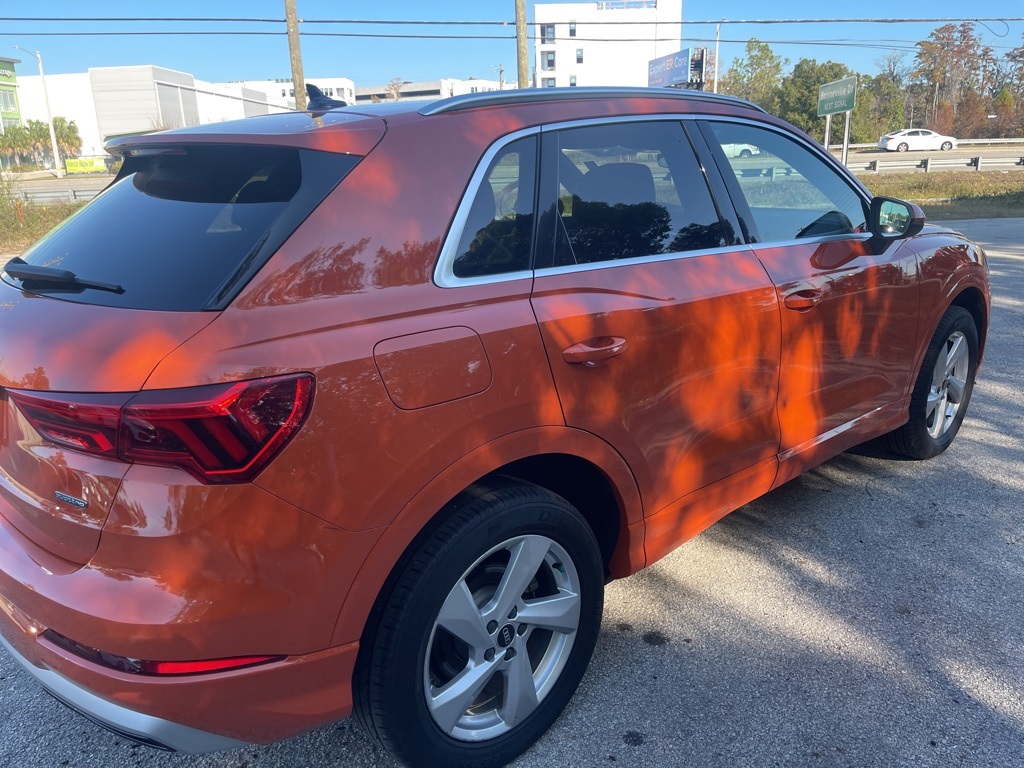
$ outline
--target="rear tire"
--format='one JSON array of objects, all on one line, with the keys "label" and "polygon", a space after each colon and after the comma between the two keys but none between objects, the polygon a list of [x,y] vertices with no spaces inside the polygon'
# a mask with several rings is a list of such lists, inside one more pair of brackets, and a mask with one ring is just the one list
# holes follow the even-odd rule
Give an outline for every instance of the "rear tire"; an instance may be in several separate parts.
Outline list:
[{"label": "rear tire", "polygon": [[581,515],[564,499],[534,485],[510,485],[475,489],[459,498],[451,515],[416,548],[400,572],[384,602],[375,626],[364,638],[356,674],[356,714],[373,738],[399,762],[408,766],[443,766],[447,768],[482,768],[505,765],[530,747],[550,726],[568,703],[589,664],[601,621],[604,569],[595,535]]},{"label": "rear tire", "polygon": [[904,142],[905,143],[900,143],[897,147],[897,152],[905,152],[909,150],[909,146],[908,144]]},{"label": "rear tire", "polygon": [[911,398],[909,419],[906,424],[882,438],[884,446],[895,453],[915,459],[932,458],[947,449],[954,439],[964,419],[973,389],[978,360],[978,333],[973,317],[968,311],[953,305],[943,315],[926,352]]}]

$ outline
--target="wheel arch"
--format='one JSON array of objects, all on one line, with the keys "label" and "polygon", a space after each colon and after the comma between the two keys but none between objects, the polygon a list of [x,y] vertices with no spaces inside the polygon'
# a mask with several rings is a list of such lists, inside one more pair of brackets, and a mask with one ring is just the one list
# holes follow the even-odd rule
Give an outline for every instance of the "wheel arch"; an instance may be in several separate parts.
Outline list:
[{"label": "wheel arch", "polygon": [[386,529],[364,561],[342,605],[333,634],[333,646],[361,638],[375,608],[379,608],[391,582],[418,543],[446,518],[461,495],[482,484],[508,482],[508,478],[538,485],[564,497],[577,508],[591,526],[600,547],[607,574],[616,579],[645,567],[643,513],[638,486],[625,461],[611,446],[590,433],[565,427],[542,427],[514,433],[488,443],[453,464],[424,487]]},{"label": "wheel arch", "polygon": [[977,286],[969,285],[956,294],[949,306],[958,306],[966,310],[972,315],[978,334],[978,349],[979,365],[983,357],[989,322],[988,312],[989,310],[985,295]]}]

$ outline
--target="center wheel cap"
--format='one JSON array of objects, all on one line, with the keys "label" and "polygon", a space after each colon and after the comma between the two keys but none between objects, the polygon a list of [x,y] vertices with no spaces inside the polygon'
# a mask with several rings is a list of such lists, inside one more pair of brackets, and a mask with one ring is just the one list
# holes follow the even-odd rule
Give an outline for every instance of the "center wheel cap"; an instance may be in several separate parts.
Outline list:
[{"label": "center wheel cap", "polygon": [[504,649],[511,645],[516,636],[516,629],[514,625],[509,623],[501,627],[496,636],[498,647]]}]

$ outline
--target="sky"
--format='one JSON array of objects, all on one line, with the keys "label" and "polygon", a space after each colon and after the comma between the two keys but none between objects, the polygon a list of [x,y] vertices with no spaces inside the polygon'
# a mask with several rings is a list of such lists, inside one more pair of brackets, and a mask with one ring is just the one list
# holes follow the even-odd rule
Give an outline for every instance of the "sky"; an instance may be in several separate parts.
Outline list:
[{"label": "sky", "polygon": [[[80,0],[38,0],[34,2],[0,1],[0,56],[23,60],[16,70],[21,75],[37,74],[35,58],[12,47],[16,45],[40,53],[47,74],[83,72],[92,67],[151,64],[190,73],[204,81],[258,80],[291,77],[284,23],[225,23],[69,21],[81,17],[198,17],[284,19],[284,0],[193,0],[85,3]],[[375,3],[351,0],[296,0],[300,19],[320,19],[463,21],[508,21],[508,26],[416,26],[332,24],[303,24],[302,32],[486,35],[500,39],[474,40],[303,36],[301,41],[305,77],[349,77],[359,86],[381,85],[395,78],[416,82],[444,77],[497,79],[500,66],[506,79],[515,81],[514,0],[437,0],[433,3],[390,0]],[[804,58],[838,61],[865,75],[877,74],[879,60],[894,50],[908,50],[906,61],[912,63],[914,42],[925,39],[939,23],[871,23],[787,24],[723,23],[720,51],[724,72],[751,36],[772,44],[775,53],[789,60],[789,66]],[[785,0],[684,0],[683,21],[713,21],[725,17],[726,21],[837,18],[969,18],[965,14],[1010,18],[1024,18],[1023,0],[988,0],[972,4],[957,0],[935,0],[914,4],[856,4],[817,10]],[[978,23],[976,33],[999,54],[1022,44],[1024,21]],[[715,24],[683,24],[682,46],[714,46]],[[166,31],[273,32],[265,35],[158,35],[137,33]],[[131,32],[122,36],[54,36],[39,33]],[[56,20],[33,22],[13,19],[32,16]],[[527,0],[527,19],[532,20],[532,2]]]}]

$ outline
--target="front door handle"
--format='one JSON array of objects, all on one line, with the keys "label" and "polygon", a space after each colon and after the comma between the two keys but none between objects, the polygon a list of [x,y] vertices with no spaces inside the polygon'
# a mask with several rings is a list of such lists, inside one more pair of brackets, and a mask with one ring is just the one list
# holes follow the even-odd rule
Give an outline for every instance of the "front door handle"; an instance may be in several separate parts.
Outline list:
[{"label": "front door handle", "polygon": [[611,359],[620,354],[626,349],[627,343],[625,339],[620,337],[605,336],[591,339],[573,345],[563,350],[563,358],[567,363],[583,365],[587,367],[596,367],[608,363]]},{"label": "front door handle", "polygon": [[784,299],[784,304],[786,308],[798,311],[806,311],[811,309],[819,303],[823,297],[821,290],[811,289],[806,289],[789,294]]}]

